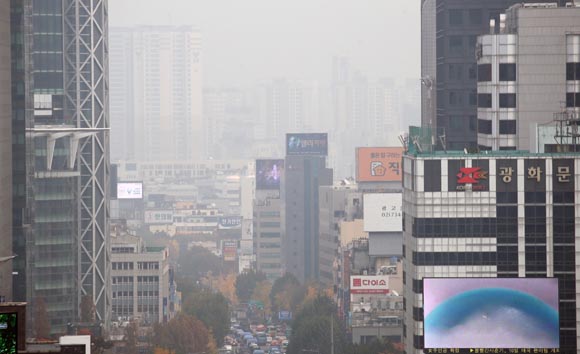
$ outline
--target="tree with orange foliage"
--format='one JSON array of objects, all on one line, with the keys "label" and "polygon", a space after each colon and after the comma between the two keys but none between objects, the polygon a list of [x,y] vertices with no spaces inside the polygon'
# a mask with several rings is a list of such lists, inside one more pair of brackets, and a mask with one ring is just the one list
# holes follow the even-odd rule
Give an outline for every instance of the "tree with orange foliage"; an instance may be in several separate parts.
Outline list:
[{"label": "tree with orange foliage", "polygon": [[252,300],[258,301],[263,303],[264,313],[268,316],[271,312],[271,307],[270,294],[272,289],[272,285],[268,280],[263,280],[258,282],[255,287],[251,297]]},{"label": "tree with orange foliage", "polygon": [[210,332],[201,321],[192,316],[184,314],[180,314],[176,317],[165,324],[155,324],[154,331],[153,344],[156,348],[168,350],[172,353],[177,354],[182,354],[206,352],[210,341]]},{"label": "tree with orange foliage", "polygon": [[214,277],[212,281],[214,289],[218,290],[234,307],[239,303],[236,295],[236,291],[235,284],[237,274],[231,273],[223,276],[218,276]]}]

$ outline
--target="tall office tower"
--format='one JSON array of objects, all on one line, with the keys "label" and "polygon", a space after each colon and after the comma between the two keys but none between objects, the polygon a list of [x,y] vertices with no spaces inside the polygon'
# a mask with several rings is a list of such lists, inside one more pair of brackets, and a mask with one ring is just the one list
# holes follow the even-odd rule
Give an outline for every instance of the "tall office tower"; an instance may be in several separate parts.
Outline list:
[{"label": "tall office tower", "polygon": [[332,185],[333,179],[333,170],[326,167],[326,157],[328,149],[327,134],[287,134],[286,140],[287,150],[285,164],[285,177],[283,189],[283,200],[285,204],[285,233],[282,243],[285,271],[293,274],[302,282],[318,279],[319,275],[319,196],[318,191],[321,186]]},{"label": "tall office tower", "polygon": [[[475,53],[477,36],[489,33],[489,20],[494,19],[499,24],[499,14],[504,12],[508,7],[522,1],[516,0],[421,0],[421,42],[422,126],[431,126],[438,135],[445,135],[446,148],[451,150],[477,146],[477,73]],[[542,2],[533,0],[528,2]]]},{"label": "tall office tower", "polygon": [[[580,166],[580,156],[574,153],[550,154],[531,154],[496,151],[472,155],[457,151],[449,151],[443,156],[433,153],[410,152],[403,157],[404,174],[403,215],[405,290],[405,347],[407,353],[423,353],[423,349],[502,347],[518,348],[559,347],[561,353],[576,353],[580,327],[577,320],[580,273],[575,255],[580,246],[580,235],[574,219],[579,216],[578,198],[574,191],[580,187],[577,171]],[[498,287],[521,291],[510,292],[511,305],[483,290],[481,299],[470,302],[478,287]],[[525,314],[513,307],[527,296],[521,290],[541,299]],[[469,314],[463,320],[450,314],[462,307],[460,299],[451,297],[461,293],[469,303]],[[441,333],[440,311],[445,311],[446,323],[462,323]],[[550,314],[550,322],[531,320],[544,310]],[[454,304],[449,312],[437,306],[447,299]],[[548,297],[542,295],[534,289],[541,289]],[[557,282],[547,282],[550,278],[557,278]],[[543,333],[541,339],[532,333]],[[475,282],[463,278],[479,278]]]},{"label": "tall office tower", "polygon": [[136,128],[135,124],[134,99],[134,75],[133,68],[134,60],[133,31],[127,28],[112,28],[109,34],[109,54],[110,60],[109,71],[110,93],[111,155],[111,161],[126,160],[134,160],[136,156],[135,147],[135,132]]},{"label": "tall office tower", "polygon": [[0,107],[2,107],[0,114],[0,166],[3,166],[0,170],[0,208],[3,212],[0,215],[0,241],[2,245],[0,252],[0,301],[10,301],[12,298],[12,223],[10,210],[12,210],[12,158],[11,101],[12,97],[11,92],[11,62],[10,58],[11,48],[10,7],[10,1],[4,0],[0,2]]},{"label": "tall office tower", "polygon": [[536,138],[539,125],[544,125],[553,120],[555,114],[561,112],[563,108],[571,114],[580,114],[580,33],[580,7],[559,7],[555,4],[519,4],[509,8],[496,25],[500,28],[500,33],[484,35],[478,38],[479,57],[478,62],[478,144],[482,150],[517,150],[542,151]]},{"label": "tall office tower", "polygon": [[109,265],[108,225],[109,211],[109,153],[107,1],[65,0],[46,1],[32,0],[34,97],[35,199],[34,237],[30,241],[30,250],[28,254],[30,286],[27,297],[34,308],[41,300],[45,303],[53,334],[65,332],[67,323],[78,321],[78,307],[81,296],[90,296],[95,304],[97,320],[107,324],[110,300],[107,293]]},{"label": "tall office tower", "polygon": [[[145,26],[123,29],[111,29],[112,35],[111,55],[117,60],[111,61],[113,74],[111,91],[121,93],[113,102],[112,119],[114,126],[121,128],[117,131],[112,131],[114,144],[113,149],[120,152],[126,151],[127,156],[115,155],[121,158],[129,158],[132,152],[135,159],[143,161],[162,160],[190,160],[205,157],[202,112],[202,101],[201,36],[200,32],[190,27],[154,27]],[[123,142],[124,132],[132,136],[129,142]],[[134,147],[130,147],[125,144],[131,144],[134,139]]]},{"label": "tall office tower", "polygon": [[[203,90],[203,117],[205,133],[205,149],[207,156],[216,159],[254,158],[255,130],[257,118],[255,109],[253,105],[251,91],[235,88],[209,88]],[[240,149],[241,145],[245,148]]]},{"label": "tall office tower", "polygon": [[[335,58],[333,81],[331,85],[331,115],[333,119],[330,125],[330,164],[338,178],[345,178],[354,177],[356,165],[354,151],[357,146],[381,146],[388,145],[393,146],[399,143],[397,138],[401,124],[401,116],[404,106],[402,98],[397,91],[397,85],[393,79],[385,78],[377,80],[369,80],[359,72],[352,72],[347,60],[343,58]],[[408,116],[404,124],[409,124]]]},{"label": "tall office tower", "polygon": [[284,79],[278,79],[261,84],[257,89],[258,111],[258,131],[257,138],[267,140],[279,149],[273,153],[279,156],[283,154],[282,144],[280,144],[286,133],[293,132],[309,132],[317,128],[320,120],[319,111],[320,107],[319,92],[319,88],[316,82],[295,81]]},{"label": "tall office tower", "polygon": [[12,238],[13,254],[18,256],[13,260],[13,301],[20,302],[26,302],[27,274],[27,240],[31,240],[33,228],[33,215],[34,197],[33,192],[34,170],[34,151],[31,134],[26,132],[34,127],[33,114],[32,84],[31,39],[32,29],[31,12],[32,0],[11,1],[10,6],[11,21],[12,105],[12,184],[13,188],[12,211]]}]

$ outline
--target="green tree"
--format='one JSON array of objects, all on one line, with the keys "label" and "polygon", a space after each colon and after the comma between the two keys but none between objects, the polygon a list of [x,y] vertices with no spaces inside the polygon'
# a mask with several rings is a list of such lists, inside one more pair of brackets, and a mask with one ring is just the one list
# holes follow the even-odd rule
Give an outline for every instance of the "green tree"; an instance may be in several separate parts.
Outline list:
[{"label": "green tree", "polygon": [[304,303],[301,309],[296,316],[292,324],[292,333],[289,341],[288,354],[301,354],[303,349],[310,350],[314,350],[321,354],[330,354],[331,340],[331,321],[333,321],[333,336],[335,353],[348,353],[351,349],[346,340],[345,330],[336,316],[334,303],[328,297],[319,295],[315,298]]},{"label": "green tree", "polygon": [[154,327],[154,334],[152,342],[155,347],[172,351],[176,354],[184,354],[206,352],[208,348],[209,338],[210,333],[203,323],[194,317],[186,314],[181,314],[164,324],[156,324]]},{"label": "green tree", "polygon": [[230,324],[230,314],[229,305],[227,299],[220,293],[198,288],[198,289],[188,294],[183,307],[184,312],[202,321],[208,329],[212,331],[219,346],[223,345],[223,341],[229,330]]},{"label": "green tree", "polygon": [[189,250],[181,253],[180,254],[178,262],[179,266],[177,271],[179,278],[188,278],[196,282],[210,272],[215,275],[223,273],[223,267],[221,259],[208,250],[202,247],[194,247]]},{"label": "green tree", "polygon": [[240,302],[246,302],[250,300],[252,295],[253,294],[257,284],[262,281],[266,280],[266,277],[263,273],[259,272],[258,273],[251,270],[238,275],[236,279],[236,295]]},{"label": "green tree", "polygon": [[299,305],[303,302],[306,295],[306,288],[300,284],[299,280],[291,273],[287,273],[275,281],[270,292],[270,300],[273,314],[275,314],[279,311],[284,310],[293,312],[297,311]]}]

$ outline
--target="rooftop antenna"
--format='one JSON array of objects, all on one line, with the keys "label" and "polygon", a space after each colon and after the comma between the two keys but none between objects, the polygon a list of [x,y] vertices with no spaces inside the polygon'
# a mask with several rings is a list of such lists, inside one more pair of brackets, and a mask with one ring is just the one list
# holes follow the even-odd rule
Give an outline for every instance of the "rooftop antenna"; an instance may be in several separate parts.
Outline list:
[{"label": "rooftop antenna", "polygon": [[401,133],[398,137],[399,140],[403,148],[405,153],[408,152],[408,145],[409,139],[407,134],[405,133]]},{"label": "rooftop antenna", "polygon": [[438,136],[439,138],[439,140],[445,153],[447,153],[446,142],[446,138],[445,131],[443,131],[443,134]]},{"label": "rooftop antenna", "polygon": [[423,150],[420,143],[419,138],[418,136],[413,136],[412,139],[413,143],[419,152],[419,153],[423,153]]}]

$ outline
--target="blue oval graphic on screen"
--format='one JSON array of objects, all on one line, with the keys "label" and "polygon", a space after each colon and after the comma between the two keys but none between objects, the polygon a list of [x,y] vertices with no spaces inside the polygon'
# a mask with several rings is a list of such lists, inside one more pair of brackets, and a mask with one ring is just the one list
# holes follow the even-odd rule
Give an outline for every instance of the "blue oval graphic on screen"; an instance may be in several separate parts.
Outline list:
[{"label": "blue oval graphic on screen", "polygon": [[503,288],[482,288],[463,292],[446,300],[433,309],[424,320],[425,348],[559,348],[559,318],[558,311],[538,298],[525,292]]}]

